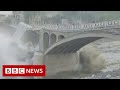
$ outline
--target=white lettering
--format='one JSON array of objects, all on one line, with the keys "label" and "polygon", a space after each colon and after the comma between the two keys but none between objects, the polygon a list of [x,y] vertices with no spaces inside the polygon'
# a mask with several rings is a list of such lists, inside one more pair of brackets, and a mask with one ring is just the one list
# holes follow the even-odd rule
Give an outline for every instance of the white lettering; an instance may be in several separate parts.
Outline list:
[{"label": "white lettering", "polygon": [[31,73],[34,73],[34,69],[31,69]]},{"label": "white lettering", "polygon": [[26,73],[31,73],[31,69],[26,69]]},{"label": "white lettering", "polygon": [[43,73],[43,69],[42,68],[40,69],[26,69],[26,73]]},{"label": "white lettering", "polygon": [[43,69],[41,67],[40,72],[41,73],[43,73]]},{"label": "white lettering", "polygon": [[34,69],[34,72],[37,73],[43,73],[43,69],[42,68],[40,69]]},{"label": "white lettering", "polygon": [[40,69],[34,69],[35,74],[36,73],[39,73],[40,71]]}]

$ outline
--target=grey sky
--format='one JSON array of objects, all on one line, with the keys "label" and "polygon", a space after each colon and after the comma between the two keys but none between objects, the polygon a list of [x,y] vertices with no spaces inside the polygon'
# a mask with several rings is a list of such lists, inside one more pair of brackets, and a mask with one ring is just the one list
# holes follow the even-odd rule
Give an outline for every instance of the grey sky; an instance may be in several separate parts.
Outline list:
[{"label": "grey sky", "polygon": [[5,15],[13,14],[12,13],[12,11],[0,11],[0,14]]}]

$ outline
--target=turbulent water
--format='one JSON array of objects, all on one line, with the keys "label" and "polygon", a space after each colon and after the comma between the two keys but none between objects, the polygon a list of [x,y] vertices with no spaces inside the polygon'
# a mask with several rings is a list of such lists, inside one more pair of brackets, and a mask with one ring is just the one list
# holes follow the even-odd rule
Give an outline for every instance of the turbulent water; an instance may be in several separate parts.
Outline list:
[{"label": "turbulent water", "polygon": [[92,43],[97,46],[98,50],[99,50],[103,53],[101,55],[105,57],[105,59],[106,67],[101,70],[100,73],[89,75],[86,77],[83,78],[86,79],[109,79],[107,78],[111,79],[115,78],[113,79],[120,79],[119,75],[120,77],[120,41],[116,41],[106,38],[105,38],[94,42]]}]

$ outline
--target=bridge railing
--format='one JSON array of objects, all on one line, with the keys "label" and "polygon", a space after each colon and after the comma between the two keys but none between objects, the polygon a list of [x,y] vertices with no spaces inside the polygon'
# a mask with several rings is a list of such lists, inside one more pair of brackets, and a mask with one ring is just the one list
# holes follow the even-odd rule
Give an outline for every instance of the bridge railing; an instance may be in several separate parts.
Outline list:
[{"label": "bridge railing", "polygon": [[120,20],[114,20],[112,21],[107,21],[96,23],[81,24],[77,25],[65,24],[54,24],[56,25],[50,24],[43,24],[45,25],[38,27],[41,29],[42,28],[50,30],[57,30],[55,31],[62,30],[74,30],[72,31],[77,30],[83,30],[94,29],[92,30],[97,29],[101,30],[99,29],[111,28],[116,28],[114,27],[120,28]]}]

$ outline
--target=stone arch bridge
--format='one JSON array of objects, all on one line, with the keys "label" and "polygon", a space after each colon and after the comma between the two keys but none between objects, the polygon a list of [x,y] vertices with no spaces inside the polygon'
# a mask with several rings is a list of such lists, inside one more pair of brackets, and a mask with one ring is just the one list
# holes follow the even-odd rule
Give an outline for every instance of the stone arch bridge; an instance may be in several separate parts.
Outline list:
[{"label": "stone arch bridge", "polygon": [[[44,57],[45,55],[43,62],[46,64],[47,68],[47,74],[49,73],[50,75],[57,72],[62,71],[66,71],[76,69],[77,66],[78,68],[78,64],[76,67],[76,62],[79,62],[76,60],[75,62],[75,57],[71,54],[74,53],[82,47],[94,41],[105,37],[117,40],[120,40],[120,20],[112,20],[114,21],[102,22],[98,23],[94,23],[78,25],[42,25],[39,27],[33,27],[32,29],[28,30],[23,34],[22,39],[25,43],[28,42],[32,42],[34,46],[36,49],[36,51],[42,53]],[[64,55],[64,57],[62,56],[63,58],[60,57],[60,55]],[[46,57],[50,55],[52,55],[52,57]],[[65,65],[61,65],[62,62]],[[67,55],[65,54],[69,54],[69,56]],[[59,60],[56,59],[60,58],[59,59]],[[60,68],[57,67],[62,67]]]},{"label": "stone arch bridge", "polygon": [[71,28],[66,27],[61,25],[56,27],[58,28],[50,27],[45,28],[47,27],[37,28],[39,29],[35,28],[34,27],[33,31],[39,34],[39,51],[43,53],[43,62],[46,66],[47,70],[47,75],[53,75],[59,72],[66,71],[77,70],[79,67],[79,63],[80,63],[79,59],[76,58],[76,51],[77,51],[82,47],[96,40],[103,38],[109,38],[117,40],[120,40],[120,21],[118,20],[115,21],[103,22],[99,23],[95,23],[83,25],[78,26],[76,25],[70,25]]},{"label": "stone arch bridge", "polygon": [[55,54],[70,53],[74,52],[73,53],[80,49],[81,47],[98,39],[106,37],[109,38],[120,40],[120,20],[112,20],[114,21],[102,22],[98,23],[94,23],[78,25],[47,25],[49,26],[45,25],[40,27],[35,28],[34,27],[32,31],[37,33],[39,37],[38,46],[39,44],[39,51],[43,52],[45,55],[52,54],[52,55]]},{"label": "stone arch bridge", "polygon": [[[37,51],[39,51],[45,54],[49,54],[70,53],[75,52],[83,46],[96,40],[101,38],[108,37],[106,38],[118,39],[119,41],[120,33],[120,20],[114,20],[112,21],[108,21],[97,23],[93,23],[77,25],[61,25],[63,24],[57,25],[53,25],[49,24],[45,25],[41,25],[40,27],[34,27],[31,29],[24,32],[21,39],[24,43],[28,42],[32,42]],[[4,23],[0,23],[1,27],[2,28],[3,26],[5,29],[4,32],[9,32],[11,29],[11,32],[9,33],[14,33],[15,31],[15,27],[8,25]],[[9,31],[7,31],[8,29],[5,28],[10,28],[9,29]],[[1,33],[2,32],[4,31],[1,29]],[[14,34],[11,34],[12,35]]]}]

